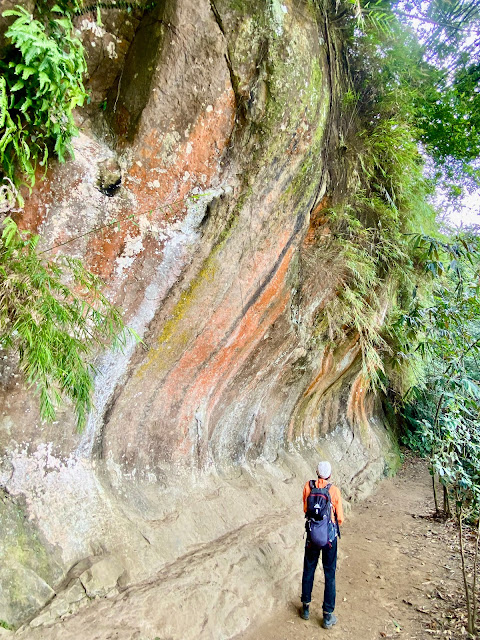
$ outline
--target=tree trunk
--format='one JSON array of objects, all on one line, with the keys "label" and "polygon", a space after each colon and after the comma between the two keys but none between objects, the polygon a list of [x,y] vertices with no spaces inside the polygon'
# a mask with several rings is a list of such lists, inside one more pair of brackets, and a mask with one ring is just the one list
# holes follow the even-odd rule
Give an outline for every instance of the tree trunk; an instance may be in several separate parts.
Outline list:
[{"label": "tree trunk", "polygon": [[438,500],[436,488],[435,479],[435,474],[432,468],[432,481],[433,493],[435,509],[435,513],[437,514],[439,513]]},{"label": "tree trunk", "polygon": [[474,633],[476,626],[476,607],[477,603],[476,594],[477,570],[478,553],[479,549],[480,531],[480,514],[479,514],[477,527],[477,531],[475,547],[474,558],[473,584],[472,607],[473,623]]},{"label": "tree trunk", "polygon": [[474,623],[468,582],[467,575],[467,571],[465,561],[464,536],[463,527],[463,513],[462,506],[457,507],[457,514],[459,529],[459,536],[462,571],[466,599],[467,611],[467,629],[470,634],[474,634]]},{"label": "tree trunk", "polygon": [[450,504],[447,486],[443,485],[443,508],[445,513],[447,517],[451,516]]}]

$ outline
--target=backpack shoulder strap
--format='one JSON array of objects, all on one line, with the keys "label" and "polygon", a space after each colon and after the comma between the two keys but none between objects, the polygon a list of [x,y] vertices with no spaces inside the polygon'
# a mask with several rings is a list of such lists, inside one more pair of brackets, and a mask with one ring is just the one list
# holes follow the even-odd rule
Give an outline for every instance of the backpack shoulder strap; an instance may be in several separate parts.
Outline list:
[{"label": "backpack shoulder strap", "polygon": [[[326,487],[327,491],[328,490],[330,501],[332,503],[332,507],[334,511],[335,515],[335,519],[337,519],[337,514],[336,509],[331,499],[330,489],[333,485],[333,483],[329,483]],[[338,525],[337,526],[338,528]]]},{"label": "backpack shoulder strap", "polygon": [[310,480],[309,482],[310,490],[314,489],[315,488],[316,488],[315,484],[316,486],[315,480]]}]

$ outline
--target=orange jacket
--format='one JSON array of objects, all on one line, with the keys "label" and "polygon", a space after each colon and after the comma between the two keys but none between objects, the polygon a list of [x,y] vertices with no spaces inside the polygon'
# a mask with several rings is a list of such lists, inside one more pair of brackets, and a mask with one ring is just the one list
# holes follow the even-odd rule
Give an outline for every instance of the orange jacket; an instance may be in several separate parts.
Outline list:
[{"label": "orange jacket", "polygon": [[[332,506],[332,520],[334,523],[337,519],[339,525],[343,525],[344,517],[341,497],[340,490],[333,483],[329,490]],[[306,482],[303,491],[303,500],[304,512],[307,512],[307,499],[311,492],[309,482]],[[315,484],[317,488],[325,488],[331,481],[318,478]]]}]

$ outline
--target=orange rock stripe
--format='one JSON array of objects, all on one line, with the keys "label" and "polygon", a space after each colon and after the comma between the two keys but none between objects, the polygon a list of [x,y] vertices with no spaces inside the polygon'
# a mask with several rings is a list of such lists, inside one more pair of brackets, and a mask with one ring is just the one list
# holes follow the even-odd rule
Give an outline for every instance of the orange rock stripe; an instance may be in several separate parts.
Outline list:
[{"label": "orange rock stripe", "polygon": [[240,324],[228,341],[228,345],[224,347],[201,373],[190,390],[182,408],[179,418],[185,433],[193,417],[195,409],[194,405],[198,405],[198,399],[212,394],[212,390],[216,390],[208,405],[208,413],[210,413],[220,398],[223,390],[230,380],[234,377],[263,336],[267,327],[271,325],[287,307],[290,297],[290,293],[287,289],[281,296],[280,293],[285,284],[285,278],[295,249],[290,248],[286,253],[276,273],[269,284],[254,305],[247,311]]}]

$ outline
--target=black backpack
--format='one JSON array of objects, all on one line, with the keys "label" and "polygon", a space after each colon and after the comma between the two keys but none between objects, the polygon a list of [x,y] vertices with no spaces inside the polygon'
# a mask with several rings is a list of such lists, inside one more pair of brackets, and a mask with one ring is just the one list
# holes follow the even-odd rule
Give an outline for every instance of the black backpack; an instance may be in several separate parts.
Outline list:
[{"label": "black backpack", "polygon": [[331,498],[329,490],[332,485],[330,484],[323,488],[316,487],[315,480],[309,481],[310,489],[310,494],[307,498],[306,525],[306,529],[308,538],[316,547],[323,548],[329,545],[337,535],[331,518],[332,508]]}]

